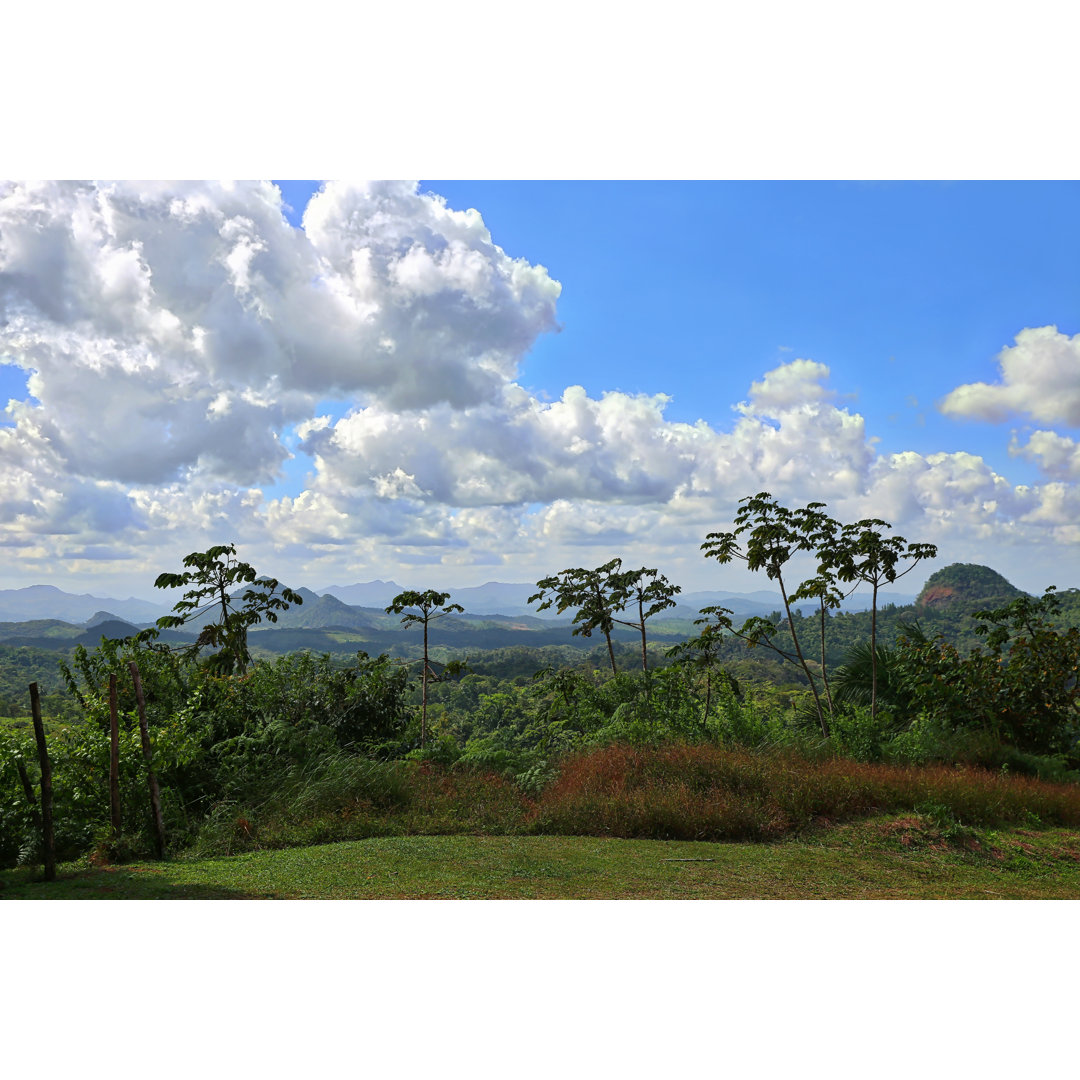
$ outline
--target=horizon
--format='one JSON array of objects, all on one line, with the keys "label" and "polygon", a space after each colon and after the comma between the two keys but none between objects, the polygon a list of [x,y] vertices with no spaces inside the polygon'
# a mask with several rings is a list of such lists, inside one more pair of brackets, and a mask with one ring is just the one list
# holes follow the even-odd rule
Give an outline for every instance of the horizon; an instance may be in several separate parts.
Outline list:
[{"label": "horizon", "polygon": [[[0,595],[7,592],[19,593],[42,588],[55,590],[72,597],[86,597],[93,600],[127,602],[133,601],[160,606],[164,610],[170,610],[170,591],[174,600],[180,593],[180,589],[168,590],[155,595],[106,596],[88,592],[73,592],[61,589],[54,584],[41,582],[12,588],[0,586]],[[684,602],[679,598],[702,594],[722,594],[744,599],[771,597],[780,602],[779,590],[766,587],[738,590],[731,588],[714,587],[699,589],[683,589],[676,599],[677,605]],[[343,585],[335,584],[319,587],[312,587],[303,583],[281,583],[296,591],[308,591],[319,597],[333,594],[331,590],[343,591],[360,587],[384,585],[406,590],[413,587],[393,580],[372,579]],[[915,585],[905,588],[898,583],[888,584],[879,591],[879,597],[903,597],[914,601],[937,570],[947,569],[954,565],[981,565],[977,564],[946,564],[929,573]],[[453,587],[447,590],[453,600],[456,591],[477,590],[491,586],[525,588],[534,588],[536,583],[525,581],[505,581],[491,580],[478,585]],[[859,582],[845,597],[845,602],[857,594],[862,601],[868,599],[869,589]],[[349,606],[371,606],[359,605],[344,601]],[[882,603],[896,602],[886,598]],[[798,606],[805,606],[807,602],[802,600]],[[995,572],[993,567],[984,567]],[[1063,586],[1060,591],[1071,587]]]},{"label": "horizon", "polygon": [[153,580],[193,551],[228,542],[262,575],[307,582],[388,580],[451,591],[490,581],[523,582],[619,556],[626,565],[654,566],[687,591],[755,591],[765,580],[736,566],[717,567],[697,550],[707,531],[729,529],[739,499],[765,489],[789,507],[820,499],[842,521],[881,516],[910,541],[937,543],[940,555],[910,575],[913,591],[938,567],[961,561],[989,565],[1030,594],[1080,578],[1080,263],[1080,184],[1073,182],[335,182],[0,184],[1,277],[0,412],[0,589],[32,580],[71,592],[154,599]]}]

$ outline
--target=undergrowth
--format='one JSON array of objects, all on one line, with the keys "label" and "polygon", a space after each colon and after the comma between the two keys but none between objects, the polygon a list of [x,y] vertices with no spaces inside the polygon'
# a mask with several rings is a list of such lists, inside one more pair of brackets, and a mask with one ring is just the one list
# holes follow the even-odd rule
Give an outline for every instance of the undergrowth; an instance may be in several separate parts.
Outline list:
[{"label": "undergrowth", "polygon": [[1033,815],[1047,824],[1080,825],[1080,788],[972,768],[937,766],[912,767],[861,763],[835,758],[814,761],[787,752],[759,752],[685,743],[648,750],[625,746],[612,746],[566,759],[558,778],[544,791],[530,814],[530,827],[538,832],[666,839],[751,840],[779,839],[816,822],[836,822],[885,813],[935,807],[961,825],[984,828],[1029,822]]},{"label": "undergrowth", "polygon": [[966,767],[865,764],[837,758],[813,760],[788,751],[755,751],[704,744],[677,743],[652,748],[612,745],[567,757],[542,775],[513,778],[478,769],[423,762],[375,762],[342,754],[327,759],[322,767],[299,770],[261,803],[219,805],[190,845],[190,854],[209,855],[388,835],[505,834],[587,835],[655,839],[755,841],[777,840],[808,829],[890,813],[915,813],[937,823],[959,840],[971,830],[1020,825],[1080,826],[1080,787]]}]

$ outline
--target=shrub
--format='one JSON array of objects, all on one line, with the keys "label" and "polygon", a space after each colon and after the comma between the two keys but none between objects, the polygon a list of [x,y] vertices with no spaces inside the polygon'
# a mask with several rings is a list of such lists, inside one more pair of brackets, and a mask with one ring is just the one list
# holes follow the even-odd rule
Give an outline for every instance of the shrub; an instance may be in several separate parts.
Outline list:
[{"label": "shrub", "polygon": [[966,658],[939,637],[929,641],[917,633],[899,639],[897,661],[899,683],[915,708],[939,727],[978,729],[990,735],[994,742],[1006,744],[1026,754],[1045,756],[1059,755],[1080,764],[1080,629],[1059,630],[1052,623],[1062,603],[1051,587],[1042,598],[1020,597],[1003,608],[975,613],[980,621],[975,632],[986,639],[986,649],[976,648]]}]

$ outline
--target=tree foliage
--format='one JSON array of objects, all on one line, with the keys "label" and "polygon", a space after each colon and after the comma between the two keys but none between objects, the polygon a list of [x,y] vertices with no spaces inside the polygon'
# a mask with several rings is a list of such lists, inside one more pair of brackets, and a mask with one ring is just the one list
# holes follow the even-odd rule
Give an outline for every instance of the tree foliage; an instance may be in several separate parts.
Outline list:
[{"label": "tree foliage", "polygon": [[1053,625],[1063,603],[1052,586],[1040,599],[1023,595],[1002,608],[978,612],[976,633],[986,641],[985,648],[975,648],[966,658],[939,636],[909,635],[899,638],[897,663],[902,687],[922,715],[955,727],[976,727],[1021,750],[1039,754],[1061,754],[1076,758],[1080,733],[1080,632],[1075,626],[1064,630]]},{"label": "tree foliage", "polygon": [[[870,714],[877,713],[877,612],[879,588],[911,571],[918,562],[936,555],[934,544],[909,543],[902,537],[884,534],[892,526],[876,517],[845,526],[824,514],[825,503],[813,502],[793,511],[781,505],[767,492],[741,500],[733,531],[709,533],[701,550],[722,564],[740,558],[750,570],[762,570],[778,585],[787,618],[783,625],[791,639],[793,655],[779,644],[781,622],[754,616],[736,631],[728,618],[727,628],[752,646],[765,645],[801,668],[813,696],[816,715],[823,736],[830,736],[825,714],[836,715],[827,670],[826,621],[828,611],[837,609],[845,596],[839,583],[870,584],[872,591],[870,642],[871,685]],[[820,669],[814,673],[802,648],[792,602],[815,598],[819,605]],[[816,557],[817,573],[790,591],[784,579],[788,562],[799,553]],[[824,706],[816,684],[820,677],[827,698]],[[910,563],[905,570],[898,569],[905,560]]]},{"label": "tree foliage", "polygon": [[615,622],[614,614],[621,609],[620,584],[621,558],[615,558],[595,569],[570,568],[536,582],[538,592],[529,597],[528,603],[539,602],[538,611],[544,611],[554,606],[559,614],[571,609],[575,609],[573,634],[589,638],[598,628],[605,637],[612,674],[618,674],[611,635]]},{"label": "tree foliage", "polygon": [[[792,595],[784,581],[785,567],[794,555],[816,550],[822,536],[834,533],[832,525],[821,512],[826,504],[813,502],[803,508],[793,511],[781,505],[767,491],[741,500],[733,531],[709,533],[701,547],[706,556],[725,564],[736,559],[743,561],[751,571],[763,570],[779,587],[795,654],[794,660],[804,671],[815,702],[815,709],[823,736],[828,737],[829,731],[816,681],[803,652],[792,614]],[[726,627],[753,646],[763,644],[789,659],[793,658],[774,643],[779,624],[760,617],[749,618],[737,632],[731,623],[729,610]]]},{"label": "tree foliage", "polygon": [[629,608],[637,610],[637,621],[614,618],[616,622],[639,631],[641,636],[641,659],[643,672],[648,672],[648,661],[646,631],[646,620],[676,605],[675,597],[682,589],[673,584],[656,569],[641,568],[636,570],[614,573],[611,578],[613,611],[625,612]]},{"label": "tree foliage", "polygon": [[[205,552],[191,553],[183,559],[183,566],[190,568],[181,573],[161,573],[155,581],[155,588],[181,588],[193,585],[174,606],[174,614],[157,619],[157,629],[177,629],[216,608],[220,610],[217,620],[203,627],[193,648],[196,653],[203,646],[217,650],[207,661],[208,667],[220,674],[244,673],[252,662],[246,638],[249,628],[265,619],[272,623],[277,621],[279,611],[287,610],[291,604],[303,604],[302,597],[273,578],[258,577],[252,565],[236,559],[235,545],[216,545]],[[233,591],[242,584],[251,585],[238,598]],[[143,641],[152,640],[154,634],[144,632],[140,637]]]}]

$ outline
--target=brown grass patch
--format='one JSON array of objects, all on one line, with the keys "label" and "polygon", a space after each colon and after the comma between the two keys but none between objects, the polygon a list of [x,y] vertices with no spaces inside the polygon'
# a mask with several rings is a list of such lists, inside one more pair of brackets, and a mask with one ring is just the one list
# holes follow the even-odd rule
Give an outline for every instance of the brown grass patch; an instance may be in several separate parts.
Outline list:
[{"label": "brown grass patch", "polygon": [[[535,832],[704,840],[772,840],[825,820],[838,823],[877,814],[924,810],[937,824],[984,828],[1024,822],[1033,816],[1045,824],[1080,825],[1080,787],[991,773],[974,768],[916,767],[858,763],[840,759],[811,761],[792,754],[755,752],[704,745],[672,745],[654,750],[615,745],[566,759],[558,778],[544,791],[528,820]],[[913,823],[907,830],[907,845],[915,844],[918,830]],[[952,839],[960,844],[971,838],[956,834]]]}]

